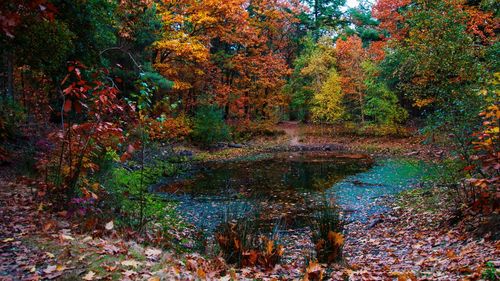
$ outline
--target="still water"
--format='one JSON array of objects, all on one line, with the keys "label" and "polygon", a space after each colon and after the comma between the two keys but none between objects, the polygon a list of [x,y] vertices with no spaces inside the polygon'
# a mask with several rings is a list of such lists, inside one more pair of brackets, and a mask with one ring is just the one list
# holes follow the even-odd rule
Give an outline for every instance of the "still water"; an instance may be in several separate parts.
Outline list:
[{"label": "still water", "polygon": [[245,161],[234,161],[207,164],[182,178],[164,185],[156,190],[165,197],[179,201],[178,209],[186,219],[204,231],[211,232],[225,220],[232,219],[253,218],[256,227],[263,227],[279,222],[281,226],[290,229],[305,227],[320,206],[326,202],[333,202],[341,208],[344,217],[348,220],[365,220],[368,216],[385,210],[380,201],[389,195],[397,193],[412,186],[422,177],[424,164],[416,160],[400,159],[373,159],[365,155],[334,152],[300,152],[298,153],[280,153]]}]

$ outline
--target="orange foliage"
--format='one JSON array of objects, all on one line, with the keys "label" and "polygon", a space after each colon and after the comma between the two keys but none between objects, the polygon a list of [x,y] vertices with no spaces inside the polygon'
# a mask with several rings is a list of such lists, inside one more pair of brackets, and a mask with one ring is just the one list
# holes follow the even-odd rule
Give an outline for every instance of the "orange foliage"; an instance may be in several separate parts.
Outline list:
[{"label": "orange foliage", "polygon": [[362,41],[358,36],[354,35],[355,36],[349,36],[345,41],[341,39],[337,40],[336,45],[338,70],[341,76],[341,84],[342,92],[349,98],[355,101],[361,112],[361,117],[362,121],[364,118],[362,110],[364,102],[364,78],[362,64],[366,57],[366,51],[362,46]]},{"label": "orange foliage", "polygon": [[386,40],[383,40],[379,41],[372,41],[368,47],[367,52],[367,54],[371,60],[376,61],[382,61],[385,57],[385,53],[384,49],[386,46],[387,42]]},{"label": "orange foliage", "polygon": [[405,29],[401,29],[400,26],[404,21],[404,17],[400,9],[410,4],[412,0],[378,0],[373,6],[372,11],[372,15],[380,21],[380,28],[387,30],[390,34],[392,39],[399,40],[406,36],[407,30]]},{"label": "orange foliage", "polygon": [[500,106],[497,104],[493,104],[480,114],[483,116],[483,131],[476,133],[478,141],[474,142],[476,153],[471,159],[479,162],[479,165],[466,167],[466,171],[477,167],[480,171],[479,176],[468,180],[473,187],[472,194],[468,194],[473,201],[471,206],[476,210],[480,210],[485,213],[489,213],[493,211],[497,211],[500,207],[499,203],[500,201],[500,132],[499,134]]},{"label": "orange foliage", "polygon": [[159,141],[175,141],[182,140],[192,132],[187,121],[184,115],[176,118],[170,118],[166,120],[161,121],[156,119],[152,119],[147,121],[148,125],[148,132],[150,140]]},{"label": "orange foliage", "polygon": [[214,102],[225,108],[228,116],[240,118],[250,118],[256,115],[267,117],[271,116],[276,107],[285,104],[285,98],[280,92],[285,76],[291,74],[287,62],[293,48],[289,44],[289,39],[297,21],[296,15],[299,11],[298,4],[291,1],[267,0],[252,1],[242,0],[213,0],[205,1],[185,0],[177,1],[169,0],[160,8],[166,35],[154,45],[158,51],[155,60],[155,66],[163,75],[174,82],[174,91],[183,101],[184,110],[189,110],[197,104],[199,97],[209,93],[210,102]]},{"label": "orange foliage", "polygon": [[498,30],[500,27],[500,22],[499,18],[495,17],[492,12],[484,12],[480,10],[476,7],[461,5],[456,5],[460,8],[466,13],[468,18],[467,25],[467,29],[469,33],[475,36],[484,44],[492,44],[495,42],[496,38],[495,30]]}]

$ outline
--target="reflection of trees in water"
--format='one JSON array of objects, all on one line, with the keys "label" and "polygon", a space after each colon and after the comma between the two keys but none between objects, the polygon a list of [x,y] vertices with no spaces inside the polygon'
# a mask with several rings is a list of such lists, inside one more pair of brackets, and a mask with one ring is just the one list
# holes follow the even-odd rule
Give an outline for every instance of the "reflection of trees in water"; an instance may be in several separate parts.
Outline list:
[{"label": "reflection of trees in water", "polygon": [[[346,177],[368,169],[369,164],[359,159],[308,159],[301,157],[291,159],[286,157],[243,162],[219,163],[206,167],[195,174],[190,179],[174,185],[179,194],[184,194],[182,207],[191,213],[203,216],[200,223],[204,225],[208,223],[202,220],[220,220],[229,213],[235,212],[234,217],[241,218],[256,212],[258,224],[268,225],[280,218],[286,226],[298,225],[307,226],[307,218],[316,211],[320,203],[323,192]],[[170,187],[161,189],[168,192],[174,188]]]}]

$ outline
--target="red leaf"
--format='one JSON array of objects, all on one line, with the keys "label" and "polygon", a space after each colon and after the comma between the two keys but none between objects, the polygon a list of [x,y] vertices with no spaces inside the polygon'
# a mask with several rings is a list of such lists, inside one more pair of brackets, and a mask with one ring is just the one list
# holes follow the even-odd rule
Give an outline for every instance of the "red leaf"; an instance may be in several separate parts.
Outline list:
[{"label": "red leaf", "polygon": [[465,166],[467,167],[463,168],[464,171],[468,171],[473,170],[475,166],[473,165],[468,165],[470,166]]},{"label": "red leaf", "polygon": [[69,99],[65,101],[64,106],[63,108],[64,112],[68,112],[71,111],[72,104],[71,99],[70,101]]}]

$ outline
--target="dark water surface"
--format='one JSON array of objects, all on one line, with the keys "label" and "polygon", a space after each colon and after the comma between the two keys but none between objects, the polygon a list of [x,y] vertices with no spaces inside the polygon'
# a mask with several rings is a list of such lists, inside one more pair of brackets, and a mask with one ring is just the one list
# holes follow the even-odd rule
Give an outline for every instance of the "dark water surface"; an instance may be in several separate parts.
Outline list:
[{"label": "dark water surface", "polygon": [[364,219],[371,214],[385,211],[378,201],[385,196],[399,192],[417,182],[422,175],[422,163],[414,161],[399,159],[374,160],[367,156],[358,154],[315,152],[305,152],[303,153],[281,153],[258,160],[225,162],[208,164],[186,178],[160,187],[156,191],[169,198],[179,201],[179,211],[185,214],[185,218],[202,229],[210,232],[228,218],[237,219],[252,217],[259,226],[271,225],[279,221],[282,226],[288,229],[307,227],[308,220],[325,201],[334,200],[342,209],[347,219]]}]

